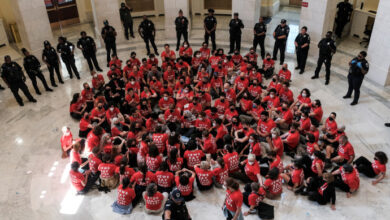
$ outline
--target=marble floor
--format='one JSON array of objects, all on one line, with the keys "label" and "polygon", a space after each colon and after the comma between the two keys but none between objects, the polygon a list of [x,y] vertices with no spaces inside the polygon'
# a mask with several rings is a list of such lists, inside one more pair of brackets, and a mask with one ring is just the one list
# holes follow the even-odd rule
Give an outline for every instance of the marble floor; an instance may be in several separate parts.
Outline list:
[{"label": "marble floor", "polygon": [[[80,71],[82,80],[68,79],[52,93],[44,93],[40,96],[33,94],[39,103],[27,103],[23,108],[19,107],[8,89],[0,92],[0,134],[1,141],[0,168],[0,207],[1,219],[137,219],[148,220],[161,219],[160,216],[146,215],[139,205],[130,216],[122,216],[112,212],[110,206],[116,198],[116,191],[105,194],[94,190],[84,196],[75,196],[70,186],[68,175],[68,159],[61,159],[60,146],[61,126],[68,125],[76,136],[79,124],[70,118],[68,111],[70,101],[73,93],[81,91],[83,82],[91,82],[86,62],[77,50],[76,55],[77,59],[76,64]],[[334,111],[338,114],[337,123],[346,125],[346,131],[358,157],[362,155],[371,159],[375,151],[381,150],[390,155],[390,130],[384,127],[383,123],[390,120],[390,90],[367,80],[363,83],[360,102],[356,107],[350,107],[349,102],[341,98],[346,91],[347,63],[354,53],[336,53],[333,65],[330,85],[324,86],[324,69],[320,79],[314,81],[310,79],[314,70],[316,57],[309,57],[307,71],[302,76],[293,70],[292,89],[295,95],[303,88],[310,88],[313,98],[322,100],[325,116]],[[275,219],[387,219],[390,214],[390,195],[389,178],[385,178],[379,185],[373,186],[368,178],[361,176],[360,190],[347,200],[345,193],[337,191],[336,211],[332,211],[328,205],[322,207],[308,201],[306,197],[296,196],[285,188],[280,199],[266,202],[275,206]],[[194,220],[224,219],[220,209],[224,198],[224,190],[215,189],[204,193],[195,190],[197,199],[187,204]],[[121,59],[126,60],[130,51],[136,51],[139,57],[144,57],[146,52],[142,40],[138,37],[126,44],[118,45],[118,54]],[[299,10],[292,8],[287,8],[278,13],[268,29],[272,30],[281,17],[288,17],[291,25],[299,25]],[[92,27],[89,23],[68,28],[62,32],[74,43],[82,28],[92,34]],[[202,17],[195,17],[191,38],[192,46],[197,49],[202,41],[203,32],[197,23]],[[163,17],[153,18],[157,28],[157,44],[160,50],[165,42],[174,43],[174,39],[163,39]],[[226,50],[228,46],[227,39],[227,29],[220,28],[217,33],[218,39],[217,44]],[[286,60],[291,69],[295,66],[294,52],[289,50]],[[105,55],[103,49],[98,50],[98,60],[104,67]],[[272,41],[267,39],[267,51],[271,51]],[[243,43],[243,51],[247,51],[251,43]],[[229,18],[220,16],[219,19],[226,24]],[[289,163],[289,157],[284,157],[284,163]],[[255,215],[244,219],[259,219]],[[64,65],[61,74],[67,75]],[[48,73],[45,69],[45,75],[48,80]],[[55,31],[56,36],[61,33]],[[134,24],[138,25],[139,19]]]}]

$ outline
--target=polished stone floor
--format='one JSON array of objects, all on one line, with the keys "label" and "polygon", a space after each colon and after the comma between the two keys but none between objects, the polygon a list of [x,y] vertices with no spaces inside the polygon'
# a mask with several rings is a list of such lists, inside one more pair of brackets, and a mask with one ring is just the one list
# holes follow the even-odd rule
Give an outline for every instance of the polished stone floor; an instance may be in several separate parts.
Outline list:
[{"label": "polished stone floor", "polygon": [[[61,127],[65,125],[70,126],[73,133],[77,135],[78,123],[70,118],[68,111],[72,94],[81,91],[82,83],[91,81],[86,63],[78,50],[76,64],[81,73],[82,80],[68,79],[52,93],[44,93],[40,96],[33,94],[39,102],[35,104],[27,102],[23,108],[19,107],[8,89],[0,92],[0,134],[1,141],[0,180],[0,219],[140,219],[145,220],[162,218],[158,216],[146,215],[139,205],[130,216],[121,216],[112,212],[110,206],[116,198],[116,191],[105,194],[94,190],[85,196],[75,196],[70,186],[68,175],[68,159],[61,159],[60,146]],[[347,86],[346,78],[348,62],[359,49],[358,43],[345,39],[345,52],[335,54],[330,85],[324,86],[323,70],[320,79],[314,81],[310,79],[314,70],[316,57],[309,57],[307,71],[302,76],[293,71],[292,88],[295,95],[302,88],[309,88],[312,92],[312,98],[320,98],[324,107],[324,116],[334,111],[338,113],[337,124],[345,124],[347,128],[346,132],[355,149],[356,155],[372,159],[374,151],[383,150],[390,156],[390,129],[384,127],[383,123],[390,120],[390,90],[367,80],[364,81],[359,105],[350,108],[349,102],[340,98],[345,94]],[[385,178],[379,185],[373,186],[368,178],[361,176],[360,190],[347,200],[345,193],[337,191],[336,211],[332,211],[329,206],[320,206],[308,201],[306,197],[296,196],[285,188],[281,198],[275,201],[265,200],[275,206],[275,219],[387,219],[390,214],[390,197],[389,178]],[[224,219],[220,208],[224,198],[223,190],[214,189],[204,193],[195,190],[197,199],[188,203],[188,207],[194,220]],[[126,60],[131,51],[136,51],[139,57],[144,57],[146,52],[142,41],[138,36],[127,44],[118,45],[120,58]],[[290,26],[295,25],[297,30],[299,22],[299,10],[292,8],[284,8],[271,23],[269,29],[272,30],[281,17],[289,18]],[[63,33],[70,41],[75,42],[81,29],[92,33],[92,24],[84,24],[64,29]],[[194,18],[193,30],[191,34],[191,42],[194,48],[198,48],[202,40],[203,31],[197,21],[202,20],[200,16]],[[157,42],[160,52],[165,42],[174,43],[173,39],[165,40],[163,34],[164,17],[152,18],[157,27]],[[227,28],[223,29],[223,23],[227,27],[228,17],[219,16],[221,27],[217,32],[218,39],[217,44],[227,49]],[[291,69],[295,66],[293,50],[288,49],[287,62]],[[98,59],[102,67],[105,66],[105,53],[100,48]],[[267,52],[272,45],[272,38],[267,39]],[[248,50],[250,43],[243,43],[243,52]],[[64,65],[61,74],[67,75]],[[283,162],[288,164],[289,158],[285,157]],[[258,217],[252,216],[244,219],[258,219]],[[62,32],[54,31],[57,36]],[[138,25],[140,21],[136,20],[134,24]],[[46,79],[49,75],[45,69]]]}]

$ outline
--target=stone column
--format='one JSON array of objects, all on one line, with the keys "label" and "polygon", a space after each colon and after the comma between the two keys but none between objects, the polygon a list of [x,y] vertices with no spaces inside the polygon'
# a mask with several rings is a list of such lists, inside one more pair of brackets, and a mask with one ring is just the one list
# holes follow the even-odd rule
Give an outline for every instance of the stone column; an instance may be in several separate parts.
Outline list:
[{"label": "stone column", "polygon": [[30,52],[39,58],[41,57],[41,52],[43,48],[43,42],[48,39],[52,44],[56,45],[56,41],[54,41],[52,31],[47,13],[46,8],[44,1],[38,0],[14,0],[10,2],[13,10],[14,10],[16,21],[21,39],[24,47],[30,50]]},{"label": "stone column", "polygon": [[255,24],[257,23],[260,16],[261,6],[261,0],[232,0],[232,18],[234,13],[239,13],[239,18],[243,21],[244,27],[244,29],[242,29],[242,42],[247,41],[252,41],[253,39],[253,29]]},{"label": "stone column", "polygon": [[380,0],[374,24],[370,42],[367,53],[368,53],[367,59],[370,64],[370,69],[366,77],[383,86],[390,85],[390,63],[389,56],[390,46],[388,37],[390,32],[388,28],[388,24],[390,23],[390,15],[388,12],[390,9],[390,1],[384,0]]},{"label": "stone column", "polygon": [[[176,39],[176,34],[175,23],[174,23],[180,9],[183,11],[183,16],[187,17],[189,21],[188,34],[190,38],[191,20],[189,12],[189,0],[164,0],[165,20],[165,37],[169,39]],[[182,43],[183,39],[183,37],[181,41]]]},{"label": "stone column", "polygon": [[[309,52],[310,56],[318,57],[318,46],[317,48],[318,43],[325,35],[327,31],[333,30],[334,20],[334,16],[336,12],[337,1],[331,0],[320,0],[322,1],[314,0],[303,0],[308,3],[308,7],[302,7],[301,9],[300,24],[300,28],[304,26],[308,27],[308,33],[311,39],[311,44]],[[289,36],[292,37],[296,36]]]},{"label": "stone column", "polygon": [[[122,22],[121,22],[119,13],[120,5],[119,1],[96,0],[91,0],[91,4],[93,13],[94,24],[96,35],[96,39],[99,39],[104,47],[104,42],[101,36],[101,31],[104,26],[103,21],[107,19],[109,23],[109,25],[114,27],[117,33],[116,42],[117,44],[122,43],[126,41],[125,39]],[[136,33],[137,27],[133,26]]]}]

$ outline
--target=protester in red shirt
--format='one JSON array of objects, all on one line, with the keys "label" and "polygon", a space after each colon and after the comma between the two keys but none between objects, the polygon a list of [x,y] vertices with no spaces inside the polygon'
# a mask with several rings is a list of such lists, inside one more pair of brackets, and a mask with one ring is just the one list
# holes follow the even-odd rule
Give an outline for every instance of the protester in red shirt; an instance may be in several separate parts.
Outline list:
[{"label": "protester in red shirt", "polygon": [[222,157],[218,157],[216,161],[216,162],[213,160],[211,160],[213,175],[214,185],[218,188],[222,188],[223,185],[225,180],[228,176],[228,169]]},{"label": "protester in red shirt", "polygon": [[176,59],[176,55],[174,51],[172,50],[170,50],[170,46],[169,44],[165,44],[164,46],[165,50],[161,53],[161,58],[164,63],[166,60],[166,58],[169,58],[169,60],[174,60]]},{"label": "protester in red shirt", "polygon": [[117,175],[115,174],[116,166],[115,164],[111,163],[111,155],[105,154],[102,159],[102,163],[98,166],[98,169],[100,172],[101,185],[102,187],[106,187],[110,189],[113,189],[117,187],[118,181],[119,180]]},{"label": "protester in red shirt", "polygon": [[282,107],[276,108],[277,112],[275,112],[276,119],[275,122],[278,126],[279,127],[283,129],[288,129],[291,124],[293,121],[293,115],[289,107],[287,102],[283,102],[282,101],[281,106]]},{"label": "protester in red shirt", "polygon": [[238,171],[239,169],[239,156],[238,154],[231,145],[225,145],[225,150],[226,148],[227,152],[223,157],[225,163],[229,171],[229,173],[233,173]]},{"label": "protester in red shirt", "polygon": [[255,155],[250,153],[249,155],[248,153],[248,159],[245,160],[241,162],[241,165],[244,166],[244,170],[245,178],[242,178],[243,182],[247,183],[252,182],[258,182],[261,186],[263,182],[263,181],[260,174],[260,167],[256,159],[256,157]]},{"label": "protester in red shirt", "polygon": [[102,91],[104,87],[105,83],[105,82],[104,78],[102,74],[98,74],[94,71],[91,72],[92,78],[92,86],[94,90],[94,93],[97,93],[98,91]]},{"label": "protester in red shirt", "polygon": [[274,88],[273,88],[269,90],[269,95],[263,98],[261,102],[266,104],[268,109],[277,108],[280,106],[280,100],[278,96],[277,95],[277,90]]},{"label": "protester in red shirt", "polygon": [[268,52],[266,55],[266,57],[263,61],[263,65],[261,70],[264,75],[265,78],[267,79],[271,77],[273,75],[275,62],[272,58],[271,60],[271,56]]},{"label": "protester in red shirt", "polygon": [[249,210],[244,213],[244,216],[247,216],[251,214],[257,214],[260,203],[264,200],[266,193],[263,187],[259,187],[261,186],[256,182],[252,182],[254,183],[248,184],[245,187],[245,191],[243,194],[243,198],[244,204],[246,204],[249,208]]},{"label": "protester in red shirt", "polygon": [[279,97],[281,102],[284,102],[288,103],[289,107],[294,101],[293,92],[289,89],[290,85],[290,83],[288,82],[283,82],[282,87],[279,91]]},{"label": "protester in red shirt", "polygon": [[232,219],[236,220],[238,219],[242,220],[243,218],[242,210],[243,196],[239,188],[239,184],[233,179],[229,177],[225,180],[226,192],[226,196],[224,201],[223,210],[224,214],[227,219]]},{"label": "protester in red shirt", "polygon": [[193,194],[193,184],[195,180],[195,172],[192,171],[185,168],[183,168],[183,169],[176,172],[175,175],[175,181],[177,189],[178,189],[183,197],[187,202],[192,200],[196,197]]},{"label": "protester in red shirt", "polygon": [[72,147],[73,141],[73,136],[71,132],[69,127],[64,126],[62,129],[62,132],[63,134],[60,140],[62,152],[62,158],[64,158],[68,157],[70,151]]},{"label": "protester in red shirt", "polygon": [[383,152],[382,151],[379,151],[375,152],[374,162],[371,162],[366,158],[362,156],[355,160],[354,163],[358,171],[366,176],[370,178],[373,178],[377,176],[377,179],[372,181],[372,185],[376,185],[378,183],[382,180],[383,180],[386,174],[386,165],[388,161],[387,155]]},{"label": "protester in red shirt", "polygon": [[331,158],[331,162],[335,162],[341,164],[347,163],[350,164],[352,163],[355,157],[355,155],[353,147],[348,140],[347,136],[344,135],[339,138],[339,146],[337,152],[337,156]]},{"label": "protester in red shirt", "polygon": [[210,56],[210,49],[208,47],[208,43],[204,42],[203,41],[202,46],[199,50],[201,52],[201,56],[203,60],[204,59],[208,60]]},{"label": "protester in red shirt", "polygon": [[131,188],[130,181],[128,177],[124,177],[126,178],[123,178],[122,183],[118,188],[117,200],[112,204],[113,211],[120,214],[130,214],[132,211],[133,207],[132,203],[136,196],[135,192],[133,188]]},{"label": "protester in red shirt", "polygon": [[304,181],[304,176],[303,167],[302,163],[298,160],[296,160],[293,162],[294,163],[289,165],[284,168],[287,172],[283,173],[280,174],[280,175],[284,180],[284,181],[287,185],[288,189],[293,191],[294,192],[295,192],[300,189],[301,186],[302,188]]},{"label": "protester in red shirt", "polygon": [[272,129],[277,126],[276,125],[275,122],[271,119],[269,118],[269,114],[267,111],[263,111],[261,114],[260,119],[262,119],[258,121],[257,129],[257,133],[264,139],[270,135]]},{"label": "protester in red shirt", "polygon": [[180,157],[176,148],[173,148],[170,152],[168,157],[166,161],[167,161],[169,168],[170,171],[174,173],[179,170],[181,170],[184,164],[183,158]]},{"label": "protester in red shirt", "polygon": [[266,177],[267,178],[264,183],[264,188],[267,192],[267,198],[272,199],[274,199],[280,196],[282,192],[282,177],[278,174],[280,173],[278,168],[274,167],[275,168],[270,169]]},{"label": "protester in red shirt", "polygon": [[197,186],[200,191],[208,190],[212,188],[213,184],[213,178],[214,174],[213,171],[210,170],[210,167],[209,162],[205,161],[202,161],[201,163],[194,166],[194,169],[196,174],[196,178]]},{"label": "protester in red shirt", "polygon": [[96,181],[96,179],[92,178],[90,174],[91,172],[92,171],[88,170],[83,174],[79,172],[79,170],[80,164],[76,161],[71,164],[71,169],[69,173],[70,179],[73,186],[76,189],[77,193],[77,194],[81,195],[87,193],[91,188],[94,184],[94,181]]},{"label": "protester in red shirt", "polygon": [[271,150],[275,152],[279,157],[282,157],[283,155],[284,149],[284,145],[282,140],[280,136],[280,130],[277,128],[273,128],[271,131],[271,138],[267,138],[267,141],[269,145]]},{"label": "protester in red shirt", "polygon": [[287,82],[291,81],[291,73],[288,69],[288,67],[287,63],[284,63],[281,70],[280,70],[278,74],[279,76],[280,81],[283,83],[283,82]]},{"label": "protester in red shirt", "polygon": [[172,105],[176,104],[174,103],[174,99],[171,97],[169,97],[169,93],[167,92],[166,91],[163,95],[163,96],[159,101],[159,106],[161,111],[165,111],[169,109],[171,105]]},{"label": "protester in red shirt", "polygon": [[358,190],[360,183],[359,173],[356,168],[355,168],[350,164],[345,164],[338,169],[332,172],[332,175],[334,175],[335,181],[335,186],[347,193],[347,198],[350,198],[352,195],[352,193]]},{"label": "protester in red shirt", "polygon": [[163,161],[160,166],[159,170],[155,173],[157,182],[156,182],[158,189],[159,192],[165,192],[170,193],[173,187],[174,183],[174,175],[171,171],[170,173],[169,170],[168,163],[165,161]]},{"label": "protester in red shirt", "polygon": [[132,182],[132,187],[135,189],[136,195],[132,203],[134,208],[136,206],[142,197],[142,193],[145,191],[147,186],[151,183],[156,183],[156,178],[155,174],[149,171],[145,163],[139,163],[138,167],[139,171],[134,174],[133,175],[130,180],[131,184]]},{"label": "protester in red shirt", "polygon": [[164,193],[159,192],[155,183],[150,183],[147,187],[145,192],[143,192],[143,197],[145,204],[145,212],[148,214],[157,214],[161,212],[162,212],[165,203],[168,197],[168,193],[164,192]]},{"label": "protester in red shirt", "polygon": [[73,119],[80,120],[82,117],[84,112],[86,111],[87,107],[87,106],[82,99],[82,98],[79,93],[75,93],[70,103],[69,112],[70,110],[70,115]]},{"label": "protester in red shirt", "polygon": [[151,144],[149,147],[149,149],[148,153],[146,157],[146,164],[148,168],[148,170],[153,171],[151,172],[155,172],[159,169],[161,162],[162,164],[162,158],[159,153],[159,150],[155,144]]},{"label": "protester in red shirt", "polygon": [[289,132],[285,134],[281,137],[284,145],[284,150],[286,153],[288,155],[294,158],[296,150],[297,145],[298,146],[300,139],[300,134],[298,131],[298,125],[294,123],[293,123],[290,128]]},{"label": "protester in red shirt", "polygon": [[189,142],[187,145],[187,149],[184,153],[184,158],[187,163],[186,164],[189,169],[193,170],[195,165],[200,163],[205,156],[204,152],[201,150],[197,149],[197,144],[194,142]]}]

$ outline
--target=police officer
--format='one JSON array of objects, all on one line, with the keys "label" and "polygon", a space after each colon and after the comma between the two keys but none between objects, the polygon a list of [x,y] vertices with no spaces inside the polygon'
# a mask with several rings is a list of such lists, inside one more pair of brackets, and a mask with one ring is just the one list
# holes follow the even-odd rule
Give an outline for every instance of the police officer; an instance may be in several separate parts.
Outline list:
[{"label": "police officer", "polygon": [[298,34],[296,38],[294,43],[295,43],[297,59],[297,67],[294,69],[300,69],[299,75],[300,74],[304,73],[307,58],[310,45],[310,37],[307,33],[307,27],[305,26],[301,28],[301,33]]},{"label": "police officer", "polygon": [[20,106],[24,105],[22,98],[20,97],[18,93],[19,89],[21,89],[30,102],[37,102],[33,97],[29,91],[27,85],[25,84],[26,78],[20,65],[15,62],[11,61],[11,57],[7,55],[8,56],[4,56],[5,62],[1,67],[2,73],[1,75],[3,79],[10,89],[14,96]]},{"label": "police officer", "polygon": [[330,75],[330,70],[332,57],[335,52],[336,52],[336,48],[334,40],[332,38],[332,34],[334,34],[330,31],[328,31],[326,35],[326,38],[324,38],[318,43],[319,53],[319,57],[317,63],[317,67],[315,71],[315,75],[310,79],[314,79],[319,78],[319,73],[321,69],[323,63],[325,63],[326,73],[326,77],[325,85],[329,85]]},{"label": "police officer", "polygon": [[42,53],[42,58],[43,62],[47,65],[50,75],[50,79],[52,87],[57,87],[54,77],[54,71],[55,71],[59,82],[62,84],[64,84],[59,68],[59,65],[60,61],[57,53],[55,49],[51,46],[50,42],[46,40],[45,42],[44,40],[44,49]]},{"label": "police officer", "polygon": [[75,64],[74,51],[74,47],[73,43],[69,42],[65,37],[59,37],[58,39],[57,52],[61,54],[62,61],[63,61],[67,69],[69,75],[72,80],[73,76],[72,69],[75,75],[76,75],[77,79],[80,79],[79,73]]},{"label": "police officer", "polygon": [[93,69],[93,63],[96,69],[96,70],[100,72],[103,71],[99,66],[96,56],[96,45],[93,38],[87,35],[85,31],[83,31],[80,33],[81,37],[77,43],[77,48],[79,48],[82,52],[85,59],[87,60],[90,71],[94,70]]},{"label": "police officer", "polygon": [[176,189],[172,190],[170,194],[169,198],[165,204],[162,219],[165,220],[191,220],[191,217],[186,206],[184,198],[181,196],[181,192],[176,188]]},{"label": "police officer", "polygon": [[126,39],[129,40],[129,31],[132,38],[135,38],[133,31],[133,22],[131,14],[132,8],[129,8],[125,3],[121,3],[120,14],[120,18],[124,27],[125,35]]},{"label": "police officer", "polygon": [[154,41],[155,39],[155,27],[153,22],[148,19],[146,15],[143,16],[143,21],[141,22],[139,26],[138,31],[140,35],[143,39],[146,45],[147,53],[147,55],[151,55],[150,54],[149,40],[154,50],[156,55],[159,55],[157,48]]},{"label": "police officer", "polygon": [[336,27],[335,34],[340,38],[341,38],[344,27],[350,20],[351,14],[353,10],[353,6],[350,4],[348,0],[344,0],[344,2],[340,2],[337,6],[338,10],[336,20]]},{"label": "police officer", "polygon": [[236,12],[231,20],[229,24],[230,30],[229,28],[230,38],[230,49],[229,54],[233,53],[235,50],[240,51],[241,43],[241,33],[242,35],[241,29],[245,27],[244,26],[241,19],[238,18],[239,14]]},{"label": "police officer", "polygon": [[348,89],[347,94],[342,98],[346,99],[351,98],[352,93],[354,90],[354,97],[353,101],[350,105],[356,105],[358,102],[360,94],[360,88],[362,84],[364,77],[367,73],[369,70],[369,64],[365,58],[366,58],[367,54],[365,51],[361,51],[358,56],[351,60],[349,64],[350,66],[348,77]]},{"label": "police officer", "polygon": [[187,18],[183,16],[183,12],[180,8],[179,12],[179,16],[175,19],[175,23],[177,36],[177,44],[176,51],[180,50],[179,49],[180,44],[181,36],[183,36],[185,42],[186,41],[187,43],[188,39],[188,20]]},{"label": "police officer", "polygon": [[104,26],[102,29],[101,34],[103,39],[105,43],[107,56],[107,67],[109,67],[109,63],[111,58],[111,50],[114,55],[117,55],[116,46],[116,36],[117,34],[114,27],[110,26],[108,21],[104,19],[103,24],[104,22]]},{"label": "police officer", "polygon": [[209,41],[209,37],[211,37],[212,45],[212,49],[213,51],[216,50],[215,35],[215,33],[217,25],[217,21],[215,17],[214,16],[214,9],[208,9],[208,15],[204,20],[205,37],[205,41],[208,45]]},{"label": "police officer", "polygon": [[254,35],[253,46],[255,53],[256,51],[257,45],[259,44],[261,51],[261,53],[260,53],[263,60],[265,57],[265,52],[264,43],[266,35],[267,29],[266,25],[264,22],[263,17],[259,17],[259,22],[255,24],[254,29]]},{"label": "police officer", "polygon": [[274,31],[273,35],[275,39],[275,42],[273,52],[273,60],[277,60],[277,55],[279,49],[280,51],[280,64],[281,66],[284,62],[286,45],[287,40],[289,33],[290,30],[288,25],[286,25],[286,22],[288,22],[284,19],[282,19],[280,24],[278,25]]},{"label": "police officer", "polygon": [[40,69],[41,66],[39,61],[34,55],[30,55],[30,53],[25,48],[21,48],[23,49],[21,50],[24,55],[25,56],[23,65],[28,75],[32,82],[32,84],[35,90],[38,95],[42,95],[41,94],[37,85],[37,77],[41,80],[43,85],[44,85],[45,90],[50,92],[54,91],[50,88],[49,88],[45,79],[45,78]]}]

